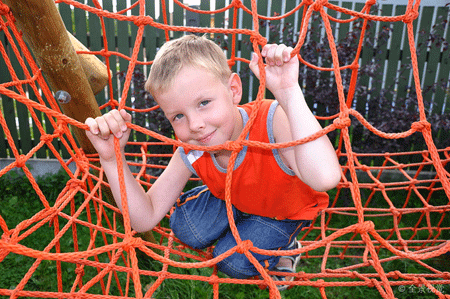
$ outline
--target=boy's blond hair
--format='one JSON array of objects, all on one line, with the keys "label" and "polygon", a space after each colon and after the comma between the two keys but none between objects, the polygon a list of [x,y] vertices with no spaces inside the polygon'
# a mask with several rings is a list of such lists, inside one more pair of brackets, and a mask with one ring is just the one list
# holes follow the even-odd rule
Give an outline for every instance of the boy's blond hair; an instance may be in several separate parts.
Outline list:
[{"label": "boy's blond hair", "polygon": [[228,65],[226,57],[223,51],[218,45],[204,37],[193,35],[184,35],[186,36],[166,42],[161,48],[156,55],[147,81],[144,88],[154,96],[159,93],[167,91],[172,85],[174,79],[180,70],[186,66],[197,67],[205,69],[211,72],[220,80],[226,83],[232,73]]}]

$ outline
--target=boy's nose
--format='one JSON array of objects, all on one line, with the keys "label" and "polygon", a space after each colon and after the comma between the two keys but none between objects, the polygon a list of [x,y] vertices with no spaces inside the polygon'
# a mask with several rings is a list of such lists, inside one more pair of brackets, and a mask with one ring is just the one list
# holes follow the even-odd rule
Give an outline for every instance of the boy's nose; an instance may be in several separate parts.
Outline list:
[{"label": "boy's nose", "polygon": [[196,132],[201,130],[205,128],[205,123],[201,117],[194,117],[192,118],[191,118],[189,123],[190,129],[191,131],[195,131]]}]

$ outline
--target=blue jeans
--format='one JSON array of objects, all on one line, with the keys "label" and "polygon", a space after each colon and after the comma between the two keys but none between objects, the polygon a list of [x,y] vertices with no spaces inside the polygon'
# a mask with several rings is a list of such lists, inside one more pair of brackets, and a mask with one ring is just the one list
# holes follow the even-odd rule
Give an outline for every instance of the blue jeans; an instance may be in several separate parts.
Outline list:
[{"label": "blue jeans", "polygon": [[[214,258],[225,252],[237,245],[229,226],[225,202],[213,196],[205,185],[193,189],[183,194],[176,205],[176,208],[170,219],[170,225],[176,237],[186,244],[196,249],[203,249],[212,245],[217,241],[213,253]],[[311,221],[307,220],[277,220],[265,217],[243,213],[233,206],[234,219],[240,236],[242,240],[250,240],[256,248],[270,250],[286,250],[302,229],[310,225]],[[236,252],[217,264],[218,270],[233,278],[247,278],[260,274],[244,254],[240,254]],[[274,256],[262,255],[251,252],[262,266],[270,270],[278,263],[280,256]]]}]

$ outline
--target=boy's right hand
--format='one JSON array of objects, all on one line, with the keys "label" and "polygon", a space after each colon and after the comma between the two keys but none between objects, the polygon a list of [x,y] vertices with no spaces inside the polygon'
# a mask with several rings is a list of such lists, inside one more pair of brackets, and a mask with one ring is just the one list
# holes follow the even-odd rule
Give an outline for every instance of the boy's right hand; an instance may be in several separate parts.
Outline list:
[{"label": "boy's right hand", "polygon": [[87,136],[99,154],[100,158],[104,161],[115,161],[114,136],[119,139],[121,152],[123,150],[128,140],[131,130],[127,127],[126,123],[131,121],[132,118],[130,114],[123,109],[119,111],[115,109],[95,119],[89,117],[85,120],[85,124],[89,126],[89,131],[85,131]]}]

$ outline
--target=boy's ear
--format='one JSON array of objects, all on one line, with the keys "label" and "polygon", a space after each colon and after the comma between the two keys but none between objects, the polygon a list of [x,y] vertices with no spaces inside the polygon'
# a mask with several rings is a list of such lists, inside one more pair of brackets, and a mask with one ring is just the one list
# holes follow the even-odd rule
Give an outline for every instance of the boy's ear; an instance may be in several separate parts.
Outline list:
[{"label": "boy's ear", "polygon": [[242,96],[242,83],[240,78],[238,74],[236,73],[232,73],[229,80],[228,84],[231,92],[232,92],[233,102],[236,106],[237,105],[240,103]]}]

